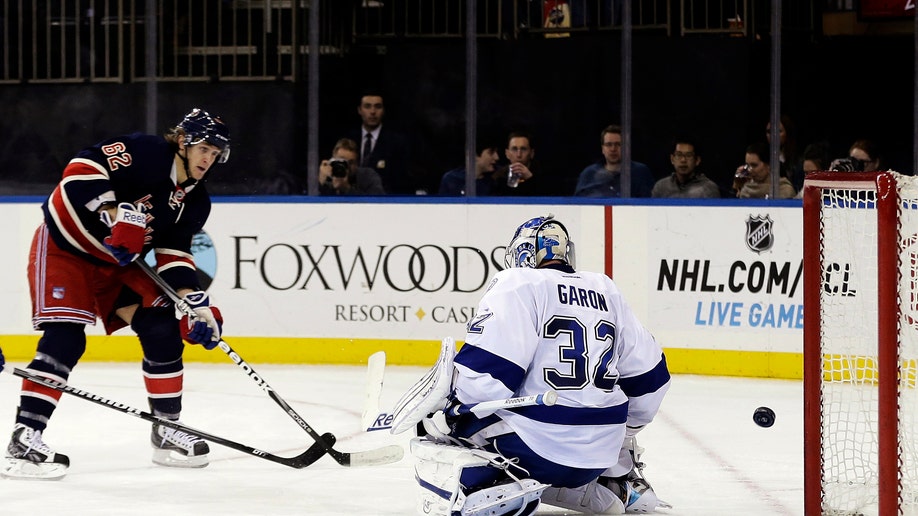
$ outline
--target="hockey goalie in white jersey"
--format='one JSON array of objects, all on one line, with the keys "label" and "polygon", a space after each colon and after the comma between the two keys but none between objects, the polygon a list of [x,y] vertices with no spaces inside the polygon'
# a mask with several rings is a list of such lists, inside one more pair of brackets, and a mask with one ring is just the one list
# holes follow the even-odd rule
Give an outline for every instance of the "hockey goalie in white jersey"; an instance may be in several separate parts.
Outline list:
[{"label": "hockey goalie in white jersey", "polygon": [[[485,515],[530,515],[543,503],[591,514],[648,513],[669,505],[659,500],[644,477],[635,435],[654,418],[671,382],[662,349],[631,311],[614,282],[603,274],[575,271],[573,245],[565,226],[550,215],[529,220],[518,227],[506,251],[506,269],[495,274],[467,331],[464,347],[456,354],[452,338],[444,339],[441,355],[432,370],[405,394],[394,409],[393,434],[416,428],[419,436],[410,441],[420,488],[419,514],[452,516]],[[483,402],[536,395],[552,391],[558,394],[556,403],[505,407],[488,411],[472,410]]]}]

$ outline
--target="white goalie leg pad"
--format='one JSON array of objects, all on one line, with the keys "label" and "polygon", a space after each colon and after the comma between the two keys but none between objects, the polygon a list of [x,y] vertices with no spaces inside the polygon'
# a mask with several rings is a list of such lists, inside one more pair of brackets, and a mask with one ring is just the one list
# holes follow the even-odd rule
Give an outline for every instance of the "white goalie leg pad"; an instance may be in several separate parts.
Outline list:
[{"label": "white goalie leg pad", "polygon": [[445,408],[448,397],[452,389],[454,371],[453,362],[455,355],[455,343],[452,337],[443,338],[439,358],[432,368],[414,385],[406,392],[396,404],[393,413],[391,433],[398,434],[414,427],[429,414]]},{"label": "white goalie leg pad", "polygon": [[451,516],[455,505],[464,505],[464,497],[459,482],[462,470],[468,467],[477,467],[486,466],[490,463],[488,455],[496,455],[459,446],[437,443],[424,438],[414,438],[410,441],[409,448],[416,461],[415,467],[416,479],[421,487],[417,508],[419,514],[428,514],[434,516]]},{"label": "white goalie leg pad", "polygon": [[528,515],[536,510],[541,493],[548,486],[530,479],[518,480],[509,475],[507,483],[476,491],[466,496],[459,481],[464,469],[476,467],[493,467],[506,470],[509,463],[504,456],[482,450],[435,442],[424,438],[415,438],[410,441],[410,450],[416,461],[416,478],[421,488],[417,503],[418,514],[437,516],[451,516],[457,514],[464,516]]},{"label": "white goalie leg pad", "polygon": [[542,494],[542,501],[547,504],[588,514],[620,515],[625,513],[625,507],[623,501],[614,493],[610,489],[594,480],[586,485],[575,488],[560,488],[550,487]]},{"label": "white goalie leg pad", "polygon": [[521,480],[512,480],[507,483],[494,486],[476,491],[467,495],[465,502],[460,511],[461,516],[527,516],[533,514],[539,506],[541,494],[549,486],[532,479],[523,479]]}]

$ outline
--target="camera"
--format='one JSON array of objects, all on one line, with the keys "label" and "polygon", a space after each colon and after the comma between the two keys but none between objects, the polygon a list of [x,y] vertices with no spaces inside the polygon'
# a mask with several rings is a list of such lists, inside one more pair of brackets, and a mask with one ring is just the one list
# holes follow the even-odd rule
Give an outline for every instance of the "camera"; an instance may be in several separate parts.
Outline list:
[{"label": "camera", "polygon": [[831,171],[858,172],[864,171],[865,167],[865,162],[856,158],[850,157],[846,157],[833,160],[830,165],[829,170]]},{"label": "camera", "polygon": [[328,162],[332,169],[331,176],[337,178],[344,178],[348,177],[350,166],[348,161],[344,159],[338,158],[331,158]]},{"label": "camera", "polygon": [[749,177],[751,168],[748,164],[744,164],[742,167],[735,175],[736,178],[741,178],[741,179]]}]

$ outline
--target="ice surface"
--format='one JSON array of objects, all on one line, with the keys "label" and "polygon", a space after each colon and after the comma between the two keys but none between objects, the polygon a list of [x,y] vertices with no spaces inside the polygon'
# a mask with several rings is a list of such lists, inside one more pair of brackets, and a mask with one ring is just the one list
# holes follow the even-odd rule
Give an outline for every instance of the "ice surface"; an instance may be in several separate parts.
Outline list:
[{"label": "ice surface", "polygon": [[[0,510],[1,514],[134,515],[414,515],[415,485],[410,454],[395,464],[363,468],[343,467],[327,456],[299,471],[212,443],[210,465],[200,470],[158,467],[150,461],[150,423],[65,394],[44,436],[45,442],[72,459],[69,474],[61,481],[25,481],[0,479]],[[645,449],[646,474],[660,497],[674,506],[663,515],[803,515],[802,383],[798,381],[690,376],[676,376],[657,420],[639,435],[639,442]],[[297,456],[314,441],[240,369],[228,361],[224,364],[186,364],[183,422],[217,436],[283,456]],[[366,369],[359,366],[253,365],[258,373],[317,431],[337,434],[339,451],[358,451],[389,444],[407,445],[411,432],[392,437],[387,431],[363,432],[359,425],[365,397]],[[70,378],[72,386],[148,411],[139,364],[80,363]],[[381,406],[388,409],[427,368],[387,366]],[[8,373],[0,375],[0,420],[4,446],[12,428],[20,380]],[[767,429],[756,426],[751,415],[757,406],[770,406],[777,414],[775,426]],[[538,514],[572,514],[568,511],[543,505]]]}]

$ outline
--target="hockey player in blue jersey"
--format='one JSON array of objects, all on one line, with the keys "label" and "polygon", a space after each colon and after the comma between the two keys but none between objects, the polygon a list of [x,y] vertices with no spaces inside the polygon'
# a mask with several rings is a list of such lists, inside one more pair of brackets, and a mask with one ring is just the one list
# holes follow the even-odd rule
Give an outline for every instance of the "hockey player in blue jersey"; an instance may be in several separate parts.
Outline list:
[{"label": "hockey player in blue jersey", "polygon": [[[28,270],[33,311],[32,326],[42,332],[35,356],[26,370],[64,384],[86,349],[85,326],[100,320],[108,334],[129,325],[139,338],[143,354],[142,373],[152,413],[168,419],[178,419],[182,408],[183,340],[212,350],[220,340],[222,316],[199,284],[191,249],[192,237],[202,229],[212,207],[204,180],[215,163],[225,163],[230,151],[230,133],[220,118],[196,108],[162,136],[134,134],[112,138],[82,150],[65,166],[63,177],[42,207],[45,218],[33,237]],[[60,479],[69,469],[69,458],[46,445],[41,437],[59,401],[62,392],[23,379],[15,424],[0,475],[13,478]],[[208,465],[208,444],[196,437],[154,423],[152,431],[153,462],[166,466],[201,467]],[[195,316],[177,321],[172,303],[134,261],[153,249],[158,272],[195,310]]]},{"label": "hockey player in blue jersey", "polygon": [[[419,436],[410,441],[420,488],[418,513],[448,516],[479,514],[520,516],[534,513],[540,502],[586,513],[607,514],[650,512],[664,506],[643,476],[635,435],[654,419],[671,381],[662,349],[631,311],[614,282],[603,274],[575,271],[573,245],[565,225],[549,215],[526,221],[516,230],[506,252],[506,269],[496,273],[468,325],[464,346],[456,354],[452,339],[444,339],[441,355],[432,370],[401,398],[394,412],[393,433],[417,427]],[[554,389],[559,397],[553,406],[536,405],[503,409],[490,413],[447,416],[477,403],[543,393]]]}]

